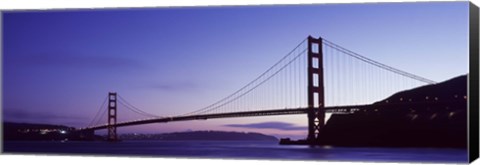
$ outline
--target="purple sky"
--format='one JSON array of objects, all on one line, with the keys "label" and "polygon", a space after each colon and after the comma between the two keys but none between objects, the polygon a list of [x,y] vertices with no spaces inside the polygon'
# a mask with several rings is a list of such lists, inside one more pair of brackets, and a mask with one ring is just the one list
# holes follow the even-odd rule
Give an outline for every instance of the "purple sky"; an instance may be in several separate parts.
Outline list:
[{"label": "purple sky", "polygon": [[[442,2],[438,3],[412,3],[321,5],[217,7],[171,8],[46,11],[12,11],[3,13],[3,117],[8,121],[62,124],[78,127],[86,126],[92,119],[109,91],[116,91],[134,105],[153,114],[166,115],[186,113],[210,104],[240,88],[264,71],[309,35],[321,36],[342,46],[388,65],[438,81],[442,81],[468,72],[468,2]],[[307,124],[306,115],[226,119],[158,124],[120,128],[120,132],[165,132],[191,130],[213,130],[252,131],[283,136],[304,137],[307,130],[302,130]],[[141,118],[133,114],[119,110],[119,120]]]}]

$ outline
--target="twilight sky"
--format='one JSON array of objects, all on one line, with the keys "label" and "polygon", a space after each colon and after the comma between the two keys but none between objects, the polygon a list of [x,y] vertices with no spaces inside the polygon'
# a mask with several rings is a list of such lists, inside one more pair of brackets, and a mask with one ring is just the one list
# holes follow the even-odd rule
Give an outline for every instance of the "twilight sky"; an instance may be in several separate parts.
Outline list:
[{"label": "twilight sky", "polygon": [[[443,81],[468,72],[468,2],[437,2],[433,3],[396,3],[324,5],[213,7],[127,9],[48,11],[12,11],[3,13],[3,68],[3,118],[7,121],[61,124],[78,127],[84,127],[91,121],[109,91],[115,91],[137,107],[154,114],[167,115],[186,113],[208,105],[240,88],[264,71],[309,35],[323,37],[342,46],[373,59],[397,68],[438,81]],[[307,115],[283,116],[210,120],[157,124],[120,128],[119,132],[164,132],[194,130],[252,131],[297,138],[306,136]],[[119,110],[119,120],[139,118],[133,114]]]}]

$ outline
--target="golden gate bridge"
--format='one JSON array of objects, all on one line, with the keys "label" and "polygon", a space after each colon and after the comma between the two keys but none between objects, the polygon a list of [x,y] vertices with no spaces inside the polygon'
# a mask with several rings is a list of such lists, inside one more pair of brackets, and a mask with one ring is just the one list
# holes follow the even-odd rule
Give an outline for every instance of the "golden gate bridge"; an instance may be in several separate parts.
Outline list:
[{"label": "golden gate bridge", "polygon": [[[207,106],[184,114],[164,115],[151,114],[133,105],[120,95],[113,92],[109,93],[95,116],[87,127],[78,129],[79,131],[93,134],[95,130],[108,129],[107,139],[111,141],[117,141],[117,127],[121,127],[146,124],[194,120],[201,120],[221,118],[247,117],[281,115],[307,114],[308,124],[308,136],[306,140],[313,145],[321,139],[321,129],[325,126],[325,113],[340,114],[350,114],[360,111],[365,111],[398,106],[410,106],[419,107],[445,104],[438,100],[427,98],[423,99],[401,98],[395,101],[385,100],[388,96],[400,91],[430,84],[435,84],[437,82],[387,65],[358,54],[323,38],[316,38],[309,36],[303,40],[282,58],[260,75],[233,93]],[[143,117],[144,118],[127,121],[117,121],[117,113],[120,106]],[[101,123],[106,117],[108,122]]]}]

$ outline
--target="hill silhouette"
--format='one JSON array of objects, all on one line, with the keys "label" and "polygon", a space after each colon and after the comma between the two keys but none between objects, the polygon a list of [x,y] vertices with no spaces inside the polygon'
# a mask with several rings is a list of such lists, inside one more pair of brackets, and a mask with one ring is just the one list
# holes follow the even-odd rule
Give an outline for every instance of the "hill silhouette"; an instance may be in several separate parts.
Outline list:
[{"label": "hill silhouette", "polygon": [[373,146],[394,147],[446,147],[465,148],[467,144],[467,76],[463,75],[437,84],[423,86],[417,88],[396,93],[389,97],[371,105],[373,106],[388,103],[390,104],[410,102],[429,102],[433,103],[426,106],[414,106],[406,104],[399,104],[395,106],[371,109],[364,111],[360,111],[350,115],[332,115],[330,119],[322,130],[321,135],[323,144],[341,146],[360,146],[369,147]]},{"label": "hill silhouette", "polygon": [[428,85],[415,88],[408,90],[403,91],[396,93],[389,97],[379,102],[373,103],[376,104],[381,103],[387,101],[395,103],[401,102],[399,98],[405,98],[401,101],[409,101],[410,98],[412,102],[419,101],[429,100],[434,101],[454,101],[457,99],[465,99],[463,98],[467,93],[467,75],[462,75],[464,76],[459,76],[443,82],[432,85]]},{"label": "hill silhouette", "polygon": [[193,140],[196,141],[240,141],[244,140],[251,141],[278,141],[277,137],[256,133],[250,132],[246,133],[242,132],[236,132],[214,131],[191,131],[187,132],[176,132],[172,133],[154,134],[124,134],[119,137],[123,140],[162,140],[171,141],[169,140],[178,141],[178,140],[185,141]]}]

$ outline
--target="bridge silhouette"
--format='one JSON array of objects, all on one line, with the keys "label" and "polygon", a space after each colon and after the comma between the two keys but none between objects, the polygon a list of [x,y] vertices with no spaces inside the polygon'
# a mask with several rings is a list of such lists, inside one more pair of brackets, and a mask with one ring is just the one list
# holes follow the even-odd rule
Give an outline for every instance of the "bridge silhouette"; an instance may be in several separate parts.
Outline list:
[{"label": "bridge silhouette", "polygon": [[[95,130],[108,129],[107,139],[111,141],[117,141],[117,127],[121,127],[146,124],[225,118],[307,114],[308,124],[308,135],[306,140],[313,145],[321,139],[321,129],[325,126],[325,113],[340,114],[350,114],[361,111],[375,110],[381,108],[387,108],[391,106],[423,106],[442,103],[427,97],[425,100],[413,100],[409,98],[402,98],[394,102],[385,98],[400,91],[430,84],[435,84],[436,82],[420,76],[398,69],[363,56],[322,38],[316,38],[309,36],[303,40],[292,50],[267,70],[238,90],[214,103],[202,108],[184,114],[168,115],[155,115],[138,108],[116,93],[110,92],[88,127],[78,129],[93,134]],[[144,118],[127,121],[117,121],[117,113],[120,105]],[[106,112],[107,123],[99,123],[105,120]]]}]

